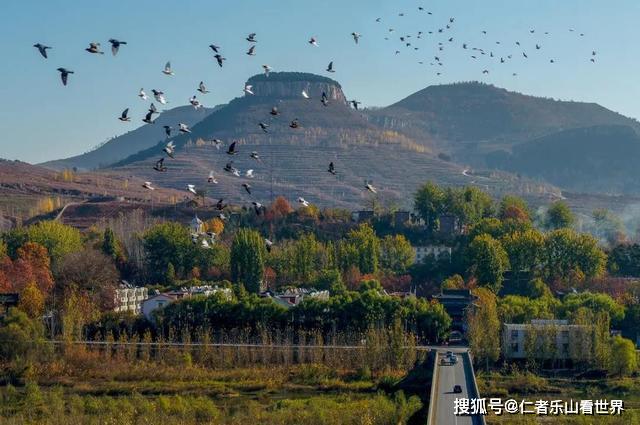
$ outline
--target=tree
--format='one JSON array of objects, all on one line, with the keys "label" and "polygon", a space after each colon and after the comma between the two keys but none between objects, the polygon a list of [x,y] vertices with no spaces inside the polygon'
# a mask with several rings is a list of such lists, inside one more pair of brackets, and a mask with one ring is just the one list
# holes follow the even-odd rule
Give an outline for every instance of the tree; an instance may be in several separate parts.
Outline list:
[{"label": "tree", "polygon": [[206,231],[215,233],[217,235],[221,235],[224,230],[224,223],[220,218],[216,217],[212,218],[214,219],[208,220],[205,224],[205,229]]},{"label": "tree", "polygon": [[233,240],[231,250],[230,263],[232,279],[237,283],[243,283],[248,291],[256,294],[262,290],[266,252],[265,243],[261,235],[256,231],[244,228],[238,230]]},{"label": "tree", "polygon": [[547,278],[551,280],[556,280],[565,281],[569,280],[571,273],[576,272],[590,278],[601,276],[605,272],[606,259],[606,255],[598,246],[597,240],[591,236],[586,234],[579,234],[570,229],[564,228],[547,233],[545,240],[544,259],[544,272]]},{"label": "tree", "polygon": [[103,237],[102,250],[104,254],[116,260],[120,255],[121,251],[118,244],[117,240],[113,231],[111,228],[106,228],[104,232]]},{"label": "tree", "polygon": [[0,281],[1,286],[6,286],[7,291],[21,292],[30,283],[35,283],[36,285],[43,294],[48,294],[53,286],[53,279],[50,268],[50,261],[46,248],[36,243],[28,242],[17,249],[17,258],[12,261],[8,256],[0,260],[0,274],[4,283]]},{"label": "tree", "polygon": [[547,228],[555,230],[558,229],[571,227],[575,221],[575,217],[573,213],[569,207],[564,201],[558,201],[550,205],[546,213],[546,217],[545,222]]},{"label": "tree", "polygon": [[274,218],[279,219],[283,218],[290,214],[294,211],[287,199],[282,196],[278,196],[273,202],[269,208],[269,209],[273,214]]},{"label": "tree", "polygon": [[146,263],[150,276],[159,282],[166,283],[166,273],[169,263],[172,263],[176,269],[176,274],[182,275],[187,271],[191,270],[196,261],[195,250],[196,248],[192,242],[188,228],[178,223],[172,222],[165,222],[154,226],[144,234],[144,246],[146,253]]},{"label": "tree", "polygon": [[347,235],[347,243],[353,247],[357,256],[357,266],[362,274],[377,273],[380,251],[380,243],[372,227],[365,223],[358,226],[358,228],[351,230]]},{"label": "tree", "polygon": [[468,336],[470,348],[476,358],[480,361],[484,361],[488,372],[489,362],[495,362],[499,358],[500,352],[500,337],[501,333],[499,316],[498,318],[496,295],[486,288],[479,288],[474,291],[474,295],[478,298],[476,303],[476,307],[468,310],[467,316]]},{"label": "tree", "polygon": [[612,374],[620,376],[628,376],[637,370],[637,359],[635,347],[632,341],[617,335],[612,338],[611,351],[612,355],[610,371]]},{"label": "tree", "polygon": [[425,221],[428,231],[432,233],[437,230],[438,224],[438,217],[442,212],[444,204],[444,191],[433,182],[427,182],[419,188],[414,196],[414,208],[418,213],[421,218]]},{"label": "tree", "polygon": [[380,263],[383,268],[390,270],[396,273],[404,273],[413,262],[415,257],[415,255],[412,247],[408,240],[402,235],[388,235],[380,241],[381,249]]},{"label": "tree", "polygon": [[624,225],[618,216],[605,209],[598,209],[593,211],[592,215],[593,219],[593,227],[591,231],[599,240],[603,240],[612,245],[622,242],[625,238],[624,231]]},{"label": "tree", "polygon": [[498,309],[499,315],[503,323],[519,323],[523,324],[528,323],[533,319],[551,319],[555,318],[555,311],[561,303],[553,297],[544,297],[536,299],[531,299],[527,297],[515,295],[509,295],[498,300]]},{"label": "tree", "polygon": [[476,277],[479,285],[488,287],[497,294],[502,285],[504,272],[509,266],[509,262],[507,254],[499,241],[486,234],[477,237],[469,244],[466,255],[468,267],[468,271]]},{"label": "tree", "polygon": [[346,291],[346,287],[342,279],[342,277],[339,271],[335,269],[330,269],[326,270],[323,270],[317,275],[312,284],[315,289],[322,290],[329,290],[333,294],[338,294],[342,293]]},{"label": "tree", "polygon": [[488,194],[475,187],[466,187],[462,188],[448,188],[444,190],[443,212],[456,216],[463,225],[473,225],[482,219],[490,217],[493,213],[493,201]]},{"label": "tree", "polygon": [[[16,308],[11,308],[8,313],[0,321],[0,341],[4,341],[0,346],[0,360],[11,361],[18,359],[30,361],[41,360],[43,355],[50,351],[44,337],[44,329],[41,320],[31,319],[22,311]],[[10,340],[10,344],[5,342]]]},{"label": "tree", "polygon": [[501,242],[508,256],[511,269],[514,272],[530,272],[538,269],[541,265],[544,247],[544,236],[536,230],[532,229],[523,232],[517,232],[506,235],[502,237]]},{"label": "tree", "polygon": [[601,293],[582,292],[569,294],[564,298],[562,308],[565,316],[569,317],[582,307],[587,308],[594,312],[606,312],[615,325],[620,324],[625,316],[625,310],[623,306],[619,304],[612,298],[609,295]]},{"label": "tree", "polygon": [[8,248],[6,243],[4,240],[0,239],[0,259],[6,257],[8,254]]},{"label": "tree", "polygon": [[619,244],[614,247],[609,254],[607,268],[613,275],[628,277],[636,277],[640,276],[640,244],[635,243],[633,244]]},{"label": "tree", "polygon": [[530,221],[530,215],[528,205],[522,198],[511,195],[506,195],[500,202],[498,215],[501,220],[515,219],[521,221]]},{"label": "tree", "polygon": [[465,283],[463,277],[458,274],[449,277],[442,282],[442,289],[463,289],[465,285]]},{"label": "tree", "polygon": [[44,295],[39,289],[35,282],[29,282],[20,295],[18,308],[27,314],[31,319],[39,319],[42,315],[44,311]]},{"label": "tree", "polygon": [[174,285],[176,282],[176,273],[174,265],[170,262],[167,266],[167,268],[165,278],[165,282],[170,285]]},{"label": "tree", "polygon": [[82,241],[80,232],[74,228],[55,221],[43,221],[31,226],[27,229],[27,233],[29,241],[38,243],[46,248],[51,259],[52,264],[59,260],[67,254],[74,252],[80,251],[82,247]]}]

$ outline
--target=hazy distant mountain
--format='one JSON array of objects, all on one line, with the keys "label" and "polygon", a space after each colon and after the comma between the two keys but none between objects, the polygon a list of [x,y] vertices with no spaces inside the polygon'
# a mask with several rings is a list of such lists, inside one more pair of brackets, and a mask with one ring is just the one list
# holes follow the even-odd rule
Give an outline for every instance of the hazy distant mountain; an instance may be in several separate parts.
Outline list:
[{"label": "hazy distant mountain", "polygon": [[[190,105],[169,109],[161,113],[157,118],[155,124],[145,124],[110,140],[96,149],[86,153],[68,158],[46,162],[40,165],[55,169],[76,168],[82,170],[94,169],[106,166],[123,159],[135,153],[155,145],[165,139],[164,124],[177,128],[180,122],[190,125],[194,125],[209,115],[216,108],[201,108],[196,110]],[[132,123],[127,125],[138,125],[137,117],[132,117]]]},{"label": "hazy distant mountain", "polygon": [[[156,173],[151,166],[162,154],[162,144],[142,151],[116,164],[117,170],[155,180],[161,186],[183,188],[188,183],[207,190],[210,197],[221,197],[237,202],[255,200],[266,202],[274,195],[283,194],[293,200],[300,196],[315,204],[355,207],[370,205],[374,197],[364,189],[364,179],[372,180],[382,199],[406,206],[411,205],[411,195],[418,185],[431,178],[445,184],[470,184],[489,185],[495,191],[515,190],[528,184],[504,173],[479,177],[464,176],[462,167],[435,157],[426,145],[395,131],[381,128],[370,121],[363,112],[350,107],[339,83],[326,77],[301,73],[272,73],[269,77],[258,75],[247,80],[255,94],[235,99],[194,126],[191,133],[174,138],[177,148],[176,159],[164,161],[170,170],[166,173]],[[256,179],[235,178],[222,170],[229,160],[240,170],[255,169]],[[225,154],[226,147],[235,140],[240,154],[232,156]],[[220,183],[207,186],[206,179],[210,170],[214,171]],[[225,146],[218,151],[211,142],[213,138],[222,139]],[[250,197],[240,185],[248,181],[254,188]],[[331,160],[339,173],[335,177],[326,171]],[[249,157],[251,151],[258,151],[263,161],[257,162]],[[320,101],[324,91],[330,103],[325,108]],[[296,118],[301,126],[293,130],[288,124]],[[268,133],[262,132],[259,122],[269,124]],[[273,107],[278,108],[279,116],[269,114]],[[302,98],[303,89],[311,99]]]},{"label": "hazy distant mountain", "polygon": [[637,163],[640,156],[640,137],[630,126],[596,126],[563,131],[524,143],[513,148],[513,154],[501,150],[490,154],[486,158],[490,166],[539,178],[573,191],[611,193],[640,194],[640,168]]},{"label": "hazy distant mountain", "polygon": [[369,115],[372,123],[401,132],[438,150],[448,153],[461,160],[482,165],[484,154],[499,147],[509,149],[512,145],[563,130],[600,125],[627,125],[639,131],[640,127],[638,122],[593,103],[562,101],[525,95],[477,82],[471,82],[427,87],[388,107],[373,111]]}]

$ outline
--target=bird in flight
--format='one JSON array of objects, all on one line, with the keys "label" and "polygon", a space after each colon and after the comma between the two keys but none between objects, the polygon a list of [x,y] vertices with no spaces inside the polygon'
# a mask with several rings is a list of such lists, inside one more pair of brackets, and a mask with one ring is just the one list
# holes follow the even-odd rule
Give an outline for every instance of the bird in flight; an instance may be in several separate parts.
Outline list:
[{"label": "bird in flight", "polygon": [[359,107],[358,105],[359,105],[362,103],[356,100],[351,100],[350,103],[356,111],[357,109],[358,111]]},{"label": "bird in flight", "polygon": [[310,44],[316,47],[318,47],[317,39],[315,37],[311,37],[309,41],[307,42]]},{"label": "bird in flight", "polygon": [[227,163],[224,168],[224,171],[230,173],[235,176],[238,177],[240,177],[240,173],[238,169],[233,166],[233,161]]},{"label": "bird in flight", "polygon": [[138,96],[139,97],[143,100],[147,100],[148,98],[143,88],[142,87],[139,91]]},{"label": "bird in flight", "polygon": [[303,98],[308,99],[310,99],[310,97],[305,90],[302,90],[302,94],[301,92]]},{"label": "bird in flight", "polygon": [[223,62],[227,59],[225,58],[219,54],[217,54],[213,57],[216,59],[219,66],[219,67],[223,67]]},{"label": "bird in flight", "polygon": [[184,133],[191,133],[191,131],[188,125],[183,123],[179,123],[179,132]]},{"label": "bird in flight", "polygon": [[255,37],[256,37],[256,33],[252,33],[247,36],[246,40],[253,43],[256,43],[257,41]]},{"label": "bird in flight", "polygon": [[74,74],[74,71],[69,70],[61,67],[62,68],[57,68],[57,71],[60,72],[61,79],[64,86],[68,85],[67,84],[69,74]]},{"label": "bird in flight", "polygon": [[218,53],[219,53],[220,47],[214,44],[210,44],[209,46],[212,50],[213,52]]},{"label": "bird in flight", "polygon": [[145,116],[142,121],[148,124],[154,124],[155,122],[155,120],[153,120],[153,114],[155,113],[154,111],[150,109]]},{"label": "bird in flight", "polygon": [[121,115],[118,119],[123,122],[130,122],[130,117],[128,117],[129,108],[128,108],[124,110]]},{"label": "bird in flight", "polygon": [[372,193],[376,194],[377,193],[377,189],[371,184],[373,183],[365,180],[365,189]]},{"label": "bird in flight", "polygon": [[328,66],[326,70],[328,72],[333,73],[336,71],[333,68],[333,61],[331,61]]},{"label": "bird in flight", "polygon": [[142,184],[143,189],[144,188],[150,190],[155,190],[155,188],[153,187],[151,182],[147,181]]},{"label": "bird in flight", "polygon": [[209,183],[218,184],[218,182],[215,178],[214,173],[213,171],[210,171],[207,181]]},{"label": "bird in flight", "polygon": [[262,67],[266,76],[267,78],[272,69],[269,65],[265,64],[261,66]]},{"label": "bird in flight", "polygon": [[164,70],[163,68],[162,73],[169,76],[173,76],[174,74],[174,73],[171,67],[171,63],[168,61],[165,65]]},{"label": "bird in flight", "polygon": [[154,96],[155,100],[162,104],[166,104],[167,102],[163,92],[158,90],[152,89],[152,92]]},{"label": "bird in flight", "polygon": [[222,140],[215,138],[212,141],[212,142],[218,151],[219,150],[222,144]]},{"label": "bird in flight", "polygon": [[94,54],[104,54],[104,52],[100,51],[100,43],[95,42],[91,42],[88,48],[84,49],[88,52]]},{"label": "bird in flight", "polygon": [[298,119],[296,118],[293,120],[292,120],[289,126],[291,127],[289,128],[295,129],[299,128],[299,126]]},{"label": "bird in flight", "polygon": [[116,56],[118,52],[121,45],[125,45],[128,43],[125,41],[118,40],[113,38],[108,40],[111,45],[111,49],[113,57],[114,56]]},{"label": "bird in flight", "polygon": [[155,164],[153,168],[155,170],[159,172],[166,172],[168,167],[164,166],[164,158],[160,158]]},{"label": "bird in flight", "polygon": [[195,95],[191,97],[189,101],[190,103],[196,110],[203,106],[199,100],[198,101]]},{"label": "bird in flight", "polygon": [[297,200],[297,202],[301,204],[302,206],[307,207],[309,206],[308,200],[307,202],[303,197],[299,197]]},{"label": "bird in flight", "polygon": [[164,151],[170,158],[174,158],[175,148],[173,141],[169,141],[163,149],[163,153]]},{"label": "bird in flight", "polygon": [[251,56],[255,56],[255,45],[252,45],[246,53],[247,55]]},{"label": "bird in flight", "polygon": [[269,125],[262,122],[261,123],[260,121],[259,126],[263,131],[263,132],[268,133],[268,129]]},{"label": "bird in flight", "polygon": [[166,137],[169,138],[173,129],[172,127],[168,125],[164,125],[163,127],[165,131]]},{"label": "bird in flight", "polygon": [[195,190],[195,185],[191,184],[187,184],[187,191],[191,192],[192,193],[197,195],[196,188]]},{"label": "bird in flight", "polygon": [[202,80],[199,84],[198,89],[197,89],[200,93],[205,94],[209,93],[209,89],[208,91]]},{"label": "bird in flight", "polygon": [[226,153],[229,155],[234,155],[238,153],[238,152],[236,149],[236,143],[238,143],[234,141],[234,142],[230,144]]},{"label": "bird in flight", "polygon": [[243,183],[242,186],[247,192],[250,196],[251,194],[251,185],[250,185],[247,183]]},{"label": "bird in flight", "polygon": [[254,92],[252,90],[252,85],[246,84],[245,85],[243,91],[245,94],[254,95]]},{"label": "bird in flight", "polygon": [[51,47],[44,45],[40,43],[36,43],[38,44],[34,44],[33,47],[37,48],[40,53],[45,59],[48,57],[47,54],[47,49],[51,49]]},{"label": "bird in flight", "polygon": [[259,162],[261,162],[261,160],[259,155],[257,151],[252,151],[250,155],[251,158]]},{"label": "bird in flight", "polygon": [[322,92],[321,98],[321,102],[325,107],[328,106],[328,98],[325,92]]},{"label": "bird in flight", "polygon": [[361,36],[362,35],[356,32],[352,32],[351,34],[353,38],[355,43],[358,44],[359,40]]},{"label": "bird in flight", "polygon": [[245,177],[253,179],[255,177],[253,169],[248,169],[245,173]]}]

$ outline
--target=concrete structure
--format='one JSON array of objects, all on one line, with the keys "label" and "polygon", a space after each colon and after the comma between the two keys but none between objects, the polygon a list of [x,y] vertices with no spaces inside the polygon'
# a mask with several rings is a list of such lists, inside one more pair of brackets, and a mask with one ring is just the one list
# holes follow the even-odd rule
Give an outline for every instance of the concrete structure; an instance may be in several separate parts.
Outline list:
[{"label": "concrete structure", "polygon": [[314,289],[302,288],[291,288],[279,293],[274,293],[270,291],[267,291],[260,294],[261,297],[271,298],[276,302],[288,308],[298,305],[307,297],[321,299],[325,300],[329,299],[330,293],[326,290],[318,291]]},{"label": "concrete structure", "polygon": [[413,249],[415,254],[414,263],[420,263],[424,261],[424,259],[430,256],[434,256],[436,259],[443,255],[448,255],[449,259],[451,256],[452,248],[444,245],[429,245],[425,246],[414,246]]},{"label": "concrete structure", "polygon": [[583,347],[587,346],[590,334],[587,326],[568,324],[567,320],[531,320],[530,324],[503,324],[503,355],[505,359],[525,359],[533,355],[535,359],[550,360],[578,360],[585,354]]},{"label": "concrete structure", "polygon": [[456,216],[451,214],[443,214],[438,217],[439,225],[437,233],[439,237],[448,238],[454,237],[462,234],[466,231],[464,227]]},{"label": "concrete structure", "polygon": [[433,298],[442,304],[448,314],[452,319],[452,329],[457,331],[466,332],[466,316],[468,309],[474,305],[476,298],[469,289],[442,289],[440,294],[434,295]]},{"label": "concrete structure", "polygon": [[148,289],[144,287],[136,287],[125,282],[116,289],[114,303],[115,304],[114,311],[121,312],[129,311],[138,314],[141,312],[142,302],[148,298]]},{"label": "concrete structure", "polygon": [[165,293],[157,294],[152,296],[143,302],[141,310],[143,315],[148,319],[152,321],[152,313],[156,310],[181,299],[185,298],[189,298],[193,296],[210,296],[217,293],[221,293],[229,300],[232,296],[232,290],[229,288],[221,288],[221,287],[205,285],[206,286],[196,286],[188,288],[183,288]]}]

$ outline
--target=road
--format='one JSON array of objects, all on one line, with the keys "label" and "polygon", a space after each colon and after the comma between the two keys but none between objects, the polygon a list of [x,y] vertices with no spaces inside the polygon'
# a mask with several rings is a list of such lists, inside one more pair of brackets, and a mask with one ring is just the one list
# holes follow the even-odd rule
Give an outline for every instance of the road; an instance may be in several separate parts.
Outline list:
[{"label": "road", "polygon": [[[465,353],[467,349],[444,348],[438,349],[437,380],[433,403],[435,403],[433,423],[440,425],[452,425],[483,424],[482,418],[478,416],[458,416],[454,415],[454,400],[457,398],[478,398],[474,387],[470,359]],[[458,362],[454,365],[444,365],[439,362],[445,355],[446,351],[452,351],[458,354]],[[462,393],[453,393],[454,384],[462,386]]]}]

